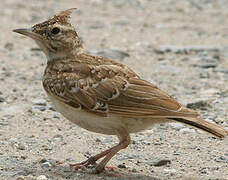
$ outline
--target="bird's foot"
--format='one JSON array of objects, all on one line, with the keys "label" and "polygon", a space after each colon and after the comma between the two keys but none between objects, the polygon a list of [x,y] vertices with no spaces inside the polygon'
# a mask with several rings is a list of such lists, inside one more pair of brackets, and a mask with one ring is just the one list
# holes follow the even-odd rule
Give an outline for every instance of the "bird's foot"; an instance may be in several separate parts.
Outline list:
[{"label": "bird's foot", "polygon": [[110,177],[121,178],[126,178],[126,176],[125,175],[120,173],[121,169],[117,168],[119,167],[110,166],[106,166],[105,169],[109,171],[104,171],[104,175],[105,174]]},{"label": "bird's foot", "polygon": [[110,171],[119,171],[120,169],[118,167],[110,166],[106,166],[105,168]]},{"label": "bird's foot", "polygon": [[84,161],[80,163],[73,164],[69,164],[71,168],[74,168],[76,170],[80,169],[84,169],[88,167],[90,165],[96,165],[96,160],[92,157],[90,157],[90,158],[85,161]]}]

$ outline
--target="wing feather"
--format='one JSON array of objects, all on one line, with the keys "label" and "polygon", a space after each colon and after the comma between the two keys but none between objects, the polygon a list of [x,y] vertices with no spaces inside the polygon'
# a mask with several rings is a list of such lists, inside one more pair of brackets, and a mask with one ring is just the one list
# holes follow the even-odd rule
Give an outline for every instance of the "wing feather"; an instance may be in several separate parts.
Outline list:
[{"label": "wing feather", "polygon": [[52,76],[50,81],[48,78],[43,81],[45,89],[64,101],[66,103],[75,107],[80,106],[85,110],[103,116],[107,116],[108,112],[118,116],[135,117],[180,117],[184,116],[193,117],[199,116],[196,112],[183,107],[173,98],[165,93],[149,82],[141,79],[128,68],[121,66],[117,64],[107,65],[104,64],[98,65],[79,64],[79,66],[75,66],[69,70],[64,70],[64,73],[60,73],[56,76]]}]

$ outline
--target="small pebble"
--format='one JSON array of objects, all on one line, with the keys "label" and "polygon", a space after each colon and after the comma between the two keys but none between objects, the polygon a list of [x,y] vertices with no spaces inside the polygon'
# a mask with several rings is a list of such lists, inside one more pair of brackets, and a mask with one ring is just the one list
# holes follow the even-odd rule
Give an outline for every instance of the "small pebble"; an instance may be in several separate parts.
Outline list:
[{"label": "small pebble", "polygon": [[25,158],[26,160],[28,156],[21,156],[21,159],[25,160]]},{"label": "small pebble", "polygon": [[56,111],[54,106],[52,105],[48,105],[47,108],[48,109],[52,111]]},{"label": "small pebble", "polygon": [[19,143],[18,145],[18,149],[21,150],[25,150],[25,145],[23,143]]},{"label": "small pebble", "polygon": [[195,133],[196,132],[195,129],[185,128],[181,129],[180,128],[180,132],[185,134],[186,133]]},{"label": "small pebble", "polygon": [[171,174],[175,174],[177,171],[174,169],[164,169],[164,172],[171,173]]},{"label": "small pebble", "polygon": [[59,139],[63,140],[63,136],[61,134],[57,134],[53,136],[53,139]]},{"label": "small pebble", "polygon": [[126,169],[126,165],[124,164],[120,164],[119,163],[118,168],[125,169]]},{"label": "small pebble", "polygon": [[56,160],[52,159],[48,159],[48,161],[51,165],[51,166],[55,167],[57,165]]},{"label": "small pebble", "polygon": [[200,171],[201,174],[208,174],[209,173],[207,169],[206,168],[202,168]]},{"label": "small pebble", "polygon": [[155,52],[158,54],[162,54],[172,52],[170,53],[182,54],[180,53],[189,54],[191,52],[196,52],[196,53],[208,51],[219,52],[222,48],[223,47],[211,46],[183,46],[185,47],[181,46],[167,45],[163,45],[165,46],[161,46],[155,49]]},{"label": "small pebble", "polygon": [[70,162],[74,162],[74,159],[71,157],[67,158],[66,157],[66,161]]},{"label": "small pebble", "polygon": [[102,141],[98,138],[97,137],[95,141],[99,143]]},{"label": "small pebble", "polygon": [[106,144],[112,143],[113,141],[112,137],[102,138],[100,136],[99,140],[100,138],[101,143]]},{"label": "small pebble", "polygon": [[41,166],[43,168],[48,168],[52,166],[50,162],[44,162],[46,163],[42,163]]},{"label": "small pebble", "polygon": [[0,102],[5,102],[5,99],[4,98],[0,96]]},{"label": "small pebble", "polygon": [[153,145],[161,145],[163,143],[159,142],[154,142]]},{"label": "small pebble", "polygon": [[39,159],[39,163],[44,163],[48,161],[44,158],[43,157],[40,161]]},{"label": "small pebble", "polygon": [[146,145],[150,145],[152,143],[149,141],[142,141],[142,144]]},{"label": "small pebble", "polygon": [[19,176],[19,178],[18,176],[16,180],[25,180],[25,177],[23,176]]},{"label": "small pebble", "polygon": [[59,119],[61,115],[60,113],[55,111],[54,113],[53,111],[53,118],[55,118]]},{"label": "small pebble", "polygon": [[185,106],[188,108],[196,110],[198,109],[202,110],[206,110],[211,107],[210,103],[208,101],[204,100],[199,100],[201,101],[197,101],[192,103],[189,103]]},{"label": "small pebble", "polygon": [[173,129],[178,130],[179,130],[184,127],[184,125],[180,123],[178,123],[172,122],[174,123],[169,123],[169,124]]},{"label": "small pebble", "polygon": [[203,63],[198,66],[205,69],[209,68],[213,68],[217,67],[217,63],[215,62],[205,62],[207,63]]},{"label": "small pebble", "polygon": [[45,106],[41,106],[37,105],[39,106],[32,106],[32,110],[30,111],[35,112],[37,111],[35,110],[45,111],[46,109],[46,107]]},{"label": "small pebble", "polygon": [[4,120],[1,120],[0,118],[0,126],[5,126],[9,125],[8,121]]},{"label": "small pebble", "polygon": [[35,105],[46,106],[46,100],[42,99],[35,99],[31,102]]},{"label": "small pebble", "polygon": [[161,159],[157,160],[158,159],[154,160],[150,160],[145,162],[147,164],[151,166],[156,166],[157,167],[164,166],[168,164],[171,164],[171,161],[167,159],[163,159],[159,160]]},{"label": "small pebble", "polygon": [[228,165],[228,157],[222,156],[221,156],[214,161],[218,162],[227,163]]},{"label": "small pebble", "polygon": [[201,72],[200,74],[200,78],[203,79],[209,79],[210,77],[209,73],[207,72]]},{"label": "small pebble", "polygon": [[45,175],[41,175],[37,177],[36,180],[47,180],[48,179]]}]

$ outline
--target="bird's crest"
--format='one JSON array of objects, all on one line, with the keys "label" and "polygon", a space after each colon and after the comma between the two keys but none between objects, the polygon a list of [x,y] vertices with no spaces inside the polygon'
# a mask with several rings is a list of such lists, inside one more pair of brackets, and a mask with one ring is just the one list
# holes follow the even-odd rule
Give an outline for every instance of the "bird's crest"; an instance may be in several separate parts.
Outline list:
[{"label": "bird's crest", "polygon": [[32,27],[32,31],[38,34],[42,35],[47,33],[47,29],[48,27],[53,25],[57,23],[61,25],[72,27],[72,26],[69,20],[70,20],[70,16],[73,11],[74,10],[77,8],[70,8],[72,9],[68,9],[64,11],[62,11],[57,15],[56,15],[53,17],[41,23],[37,24]]},{"label": "bird's crest", "polygon": [[71,27],[71,22],[70,24],[69,20],[71,16],[70,16],[73,11],[77,9],[78,8],[71,8],[64,11],[61,11],[59,14],[54,16],[51,20],[52,20],[61,24],[66,25],[70,25]]}]

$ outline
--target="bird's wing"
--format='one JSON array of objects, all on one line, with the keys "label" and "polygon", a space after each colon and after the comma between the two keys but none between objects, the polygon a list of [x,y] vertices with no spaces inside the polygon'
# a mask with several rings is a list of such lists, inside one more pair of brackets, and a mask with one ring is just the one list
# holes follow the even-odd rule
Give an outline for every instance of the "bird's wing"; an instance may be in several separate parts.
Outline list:
[{"label": "bird's wing", "polygon": [[102,116],[108,116],[109,112],[118,116],[133,117],[195,117],[199,115],[196,112],[183,107],[173,98],[162,91],[152,84],[146,81],[141,79],[126,66],[110,65],[96,65],[96,66],[85,64],[81,64],[79,65],[60,73],[53,77],[51,81],[47,79],[44,80],[44,86],[47,91],[49,91],[64,102],[74,107],[81,107],[85,110]]}]

